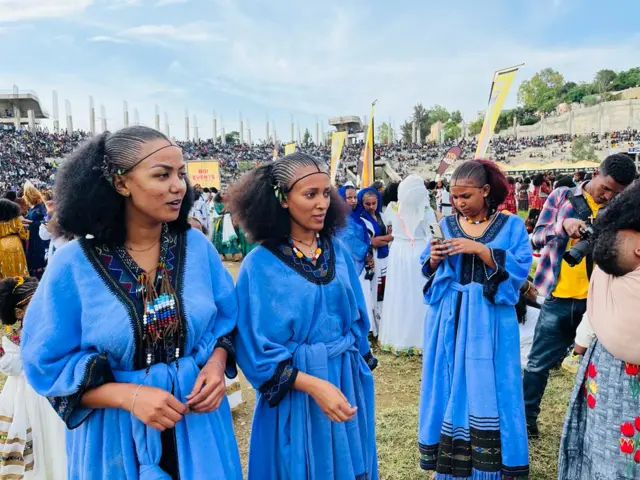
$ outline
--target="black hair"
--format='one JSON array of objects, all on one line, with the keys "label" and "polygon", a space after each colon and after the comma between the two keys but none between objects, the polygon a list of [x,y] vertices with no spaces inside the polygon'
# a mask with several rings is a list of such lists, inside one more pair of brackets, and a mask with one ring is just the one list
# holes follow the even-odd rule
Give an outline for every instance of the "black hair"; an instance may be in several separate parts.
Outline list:
[{"label": "black hair", "polygon": [[468,179],[474,181],[479,188],[485,185],[490,185],[490,191],[487,199],[489,206],[490,213],[492,214],[496,212],[499,205],[503,203],[507,197],[508,193],[508,185],[506,177],[493,161],[476,159],[467,161],[463,163],[455,170],[451,179],[451,184],[459,180]]},{"label": "black hair", "polygon": [[16,192],[12,190],[9,190],[4,193],[3,198],[4,198],[13,202],[15,202],[17,199],[17,192]]},{"label": "black hair", "polygon": [[218,193],[218,189],[214,187],[211,187],[210,190],[211,193],[216,194]]},{"label": "black hair", "polygon": [[[5,325],[11,325],[15,324],[17,320],[15,310],[18,308],[25,309],[36,290],[38,285],[37,279],[32,277],[25,277],[21,279],[14,277],[8,277],[0,281],[0,321]],[[24,281],[20,284],[20,280]]]},{"label": "black hair", "polygon": [[628,186],[634,181],[637,173],[636,167],[632,159],[626,154],[617,153],[609,156],[604,160],[600,166],[600,172],[603,177],[608,176],[612,177],[615,182],[623,186]]},{"label": "black hair", "polygon": [[536,175],[535,175],[532,182],[535,187],[539,187],[544,183],[545,179],[545,175],[541,173]]},{"label": "black hair", "polygon": [[376,188],[374,189],[378,190],[385,185],[384,184],[382,181],[375,181],[371,184],[371,188]]},{"label": "black hair", "polygon": [[563,176],[556,182],[555,186],[556,190],[557,188],[566,187],[571,188],[575,186],[573,179],[571,176]]},{"label": "black hair", "polygon": [[516,180],[511,176],[507,176],[506,178],[509,185],[514,185],[516,184]]},{"label": "black hair", "polygon": [[428,190],[435,190],[437,187],[437,182],[433,181],[429,181],[427,187]]},{"label": "black hair", "polygon": [[[289,211],[283,207],[277,195],[278,190],[282,196],[286,196],[292,187],[291,183],[298,168],[313,166],[323,171],[320,161],[308,154],[301,152],[295,152],[276,161],[267,163],[254,169],[246,174],[230,188],[228,208],[233,216],[238,219],[244,230],[253,242],[260,242],[271,240],[281,241],[290,234],[290,224],[291,220]],[[336,229],[343,225],[347,211],[347,205],[337,193],[335,189],[332,188],[329,208],[326,213],[324,225],[321,234],[331,236],[335,233]]]},{"label": "black hair", "polygon": [[0,199],[0,222],[7,222],[15,218],[20,217],[21,212],[20,207],[18,204],[7,199]]},{"label": "black hair", "polygon": [[398,194],[399,182],[394,182],[387,185],[382,194],[382,202],[385,207],[392,202],[398,202]]},{"label": "black hair", "polygon": [[593,257],[594,261],[605,273],[618,276],[628,273],[623,265],[619,265],[618,257],[621,246],[617,235],[620,230],[632,230],[640,233],[640,211],[638,207],[640,203],[640,184],[634,184],[612,200],[603,213],[595,222],[594,233]]},{"label": "black hair", "polygon": [[579,182],[583,182],[585,179],[586,175],[586,171],[582,170],[581,170],[574,172],[574,175],[577,175],[578,179]]},{"label": "black hair", "polygon": [[[104,175],[104,163],[106,158],[116,165],[120,163],[135,164],[134,153],[145,143],[159,139],[167,139],[164,135],[150,128],[137,126],[123,129],[113,134],[106,132],[91,139],[79,148],[64,161],[55,178],[54,193],[56,200],[56,215],[61,228],[70,234],[81,237],[91,235],[99,242],[115,244],[123,244],[126,236],[125,221],[125,198],[116,191]],[[192,190],[187,180],[187,193],[182,203],[178,218],[169,224],[169,229],[174,232],[183,232],[189,229],[188,215],[193,203]]]},{"label": "black hair", "polygon": [[206,186],[203,190],[203,193],[210,193],[210,189],[207,187]]}]

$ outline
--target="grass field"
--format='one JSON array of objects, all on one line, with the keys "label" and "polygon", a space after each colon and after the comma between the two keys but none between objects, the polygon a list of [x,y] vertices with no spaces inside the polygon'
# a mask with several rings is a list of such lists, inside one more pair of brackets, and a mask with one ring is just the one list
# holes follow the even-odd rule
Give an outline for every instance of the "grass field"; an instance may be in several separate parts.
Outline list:
[{"label": "grass field", "polygon": [[[382,352],[375,352],[380,365],[375,371],[376,389],[376,431],[378,443],[378,452],[381,480],[401,480],[426,479],[430,476],[419,468],[419,456],[417,446],[417,434],[418,412],[421,372],[421,358],[396,357]],[[557,458],[559,442],[568,401],[573,385],[573,378],[562,370],[552,372],[542,406],[542,411],[539,423],[541,434],[540,440],[530,443],[531,480],[549,480],[557,478]],[[255,395],[247,382],[242,378],[244,404],[234,413],[234,424],[243,462],[246,468],[251,422]],[[235,277],[239,265],[227,263],[227,267]]]}]

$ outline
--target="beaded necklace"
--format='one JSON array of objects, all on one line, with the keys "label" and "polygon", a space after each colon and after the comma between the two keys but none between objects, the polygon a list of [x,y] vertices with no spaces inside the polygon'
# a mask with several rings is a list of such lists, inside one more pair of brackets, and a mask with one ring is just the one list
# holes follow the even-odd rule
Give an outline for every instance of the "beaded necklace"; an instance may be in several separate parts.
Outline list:
[{"label": "beaded necklace", "polygon": [[464,217],[466,222],[467,221],[469,224],[476,225],[481,224],[487,221],[488,221],[488,217],[485,216],[483,219],[479,220],[472,220],[467,217]]},{"label": "beaded necklace", "polygon": [[121,247],[116,248],[127,266],[137,279],[136,292],[143,301],[143,326],[142,339],[145,351],[145,360],[147,372],[154,363],[156,349],[160,345],[167,349],[168,344],[175,337],[175,360],[177,369],[180,356],[180,347],[183,335],[177,295],[172,285],[166,262],[168,251],[169,237],[168,226],[164,224],[162,230],[160,245],[160,257],[156,273],[153,277],[139,267],[125,249]]},{"label": "beaded necklace", "polygon": [[302,259],[303,257],[310,261],[314,262],[318,259],[322,252],[322,250],[320,247],[320,240],[319,242],[320,237],[319,233],[316,233],[316,240],[317,246],[311,257],[304,255],[302,251],[301,251],[294,245],[294,241],[292,237],[288,236],[288,242],[292,249],[294,253],[298,258]]}]

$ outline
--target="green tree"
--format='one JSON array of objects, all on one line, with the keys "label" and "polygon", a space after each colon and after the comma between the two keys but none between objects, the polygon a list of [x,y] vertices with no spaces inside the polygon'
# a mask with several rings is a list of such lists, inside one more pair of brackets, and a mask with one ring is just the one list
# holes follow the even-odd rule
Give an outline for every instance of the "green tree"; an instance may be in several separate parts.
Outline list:
[{"label": "green tree", "polygon": [[444,129],[445,140],[451,140],[460,138],[462,135],[461,129],[457,123],[453,121],[450,121],[445,124]]},{"label": "green tree", "polygon": [[560,101],[567,103],[581,103],[585,97],[597,93],[597,87],[593,84],[588,84],[583,82],[579,84],[573,82],[569,82],[561,89],[560,96]]},{"label": "green tree", "polygon": [[304,133],[302,141],[303,145],[308,145],[310,142],[312,137],[310,132],[309,132],[308,128],[306,128]]},{"label": "green tree", "polygon": [[595,75],[593,83],[597,89],[599,93],[603,93],[609,91],[611,88],[612,83],[616,80],[617,76],[616,72],[612,70],[606,69],[598,71]]},{"label": "green tree", "polygon": [[[420,102],[414,106],[412,118],[411,120],[416,122],[419,127],[420,131],[420,138],[423,139],[427,137],[430,133],[431,125],[434,123],[431,119],[430,111],[425,108]],[[411,141],[411,122],[409,122],[409,141]],[[403,135],[404,137],[404,130]]]},{"label": "green tree", "polygon": [[535,74],[530,80],[526,80],[520,85],[518,93],[518,100],[524,107],[531,107],[538,111],[543,111],[543,108],[548,109],[552,101],[557,101],[559,93],[565,82],[563,76],[558,72],[550,68],[546,68]]},{"label": "green tree", "polygon": [[458,110],[451,112],[450,116],[450,120],[456,123],[457,124],[459,124],[463,122],[463,117],[460,111]]},{"label": "green tree", "polygon": [[402,141],[405,143],[411,143],[412,139],[412,122],[408,121],[405,121],[401,126]]},{"label": "green tree", "polygon": [[575,139],[572,144],[571,154],[570,159],[572,162],[587,161],[598,161],[598,156],[596,152],[593,144],[590,137],[584,137],[580,136]]},{"label": "green tree", "polygon": [[393,143],[392,135],[392,131],[391,127],[388,123],[384,122],[378,126],[378,129],[376,138],[376,142],[385,143]]},{"label": "green tree", "polygon": [[634,87],[640,86],[640,67],[636,67],[627,71],[623,71],[618,74],[616,78],[611,85],[611,89],[614,91],[619,91]]},{"label": "green tree", "polygon": [[432,124],[437,123],[438,121],[444,124],[449,120],[451,116],[447,109],[439,105],[434,105],[429,112],[429,116]]},{"label": "green tree", "polygon": [[483,117],[469,124],[469,135],[473,136],[477,135],[481,132],[484,121]]},{"label": "green tree", "polygon": [[[226,144],[234,145],[238,145],[240,142],[240,136],[239,132],[235,131],[233,131],[225,134],[225,140]],[[218,141],[222,140],[222,136],[218,136]]]}]

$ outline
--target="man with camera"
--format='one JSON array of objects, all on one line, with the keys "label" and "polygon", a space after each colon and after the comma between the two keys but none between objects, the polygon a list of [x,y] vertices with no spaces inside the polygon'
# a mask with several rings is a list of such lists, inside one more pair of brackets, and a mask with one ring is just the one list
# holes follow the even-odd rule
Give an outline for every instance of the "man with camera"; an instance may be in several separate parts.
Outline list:
[{"label": "man with camera", "polygon": [[550,194],[545,203],[532,237],[533,246],[542,250],[533,285],[546,299],[541,309],[523,380],[528,433],[532,439],[539,436],[537,420],[550,369],[559,363],[574,340],[577,328],[586,310],[586,302],[593,263],[591,256],[591,226],[601,208],[634,181],[637,172],[634,163],[628,155],[616,154],[606,158],[600,167],[598,176],[573,188],[558,188]]}]

